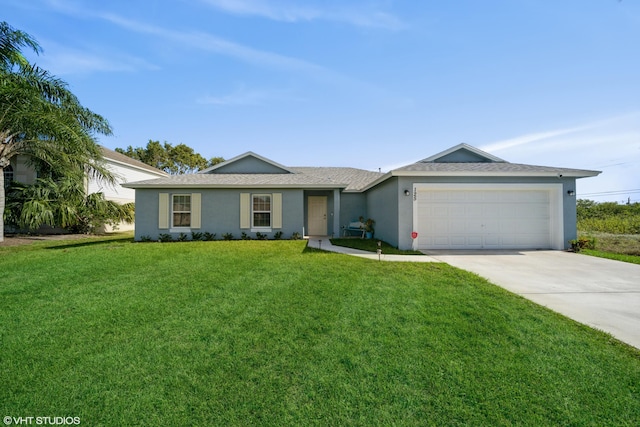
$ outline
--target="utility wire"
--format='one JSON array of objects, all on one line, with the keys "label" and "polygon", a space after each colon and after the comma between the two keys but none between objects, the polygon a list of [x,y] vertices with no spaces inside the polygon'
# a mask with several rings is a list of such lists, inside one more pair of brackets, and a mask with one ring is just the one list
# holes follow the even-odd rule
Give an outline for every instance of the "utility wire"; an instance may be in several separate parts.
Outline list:
[{"label": "utility wire", "polygon": [[580,193],[579,196],[597,196],[612,195],[631,194],[635,194],[640,193],[640,189],[633,189],[629,190],[621,190],[609,191],[590,193]]}]

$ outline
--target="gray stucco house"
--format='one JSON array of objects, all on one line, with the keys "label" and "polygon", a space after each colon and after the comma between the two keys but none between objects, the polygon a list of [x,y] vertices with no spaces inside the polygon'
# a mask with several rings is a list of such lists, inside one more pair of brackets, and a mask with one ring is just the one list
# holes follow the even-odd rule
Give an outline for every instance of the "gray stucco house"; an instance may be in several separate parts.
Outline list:
[{"label": "gray stucco house", "polygon": [[253,237],[258,232],[271,236],[280,231],[286,239],[293,234],[341,236],[350,223],[362,217],[375,219],[375,237],[403,249],[566,249],[570,240],[576,238],[575,179],[599,175],[598,171],[539,166],[511,163],[466,144],[461,144],[420,161],[385,173],[342,167],[287,167],[250,151],[196,174],[173,176],[128,183],[122,186],[135,189],[136,209],[135,238],[140,241],[144,235],[156,240],[163,232],[176,235],[194,231],[216,233],[219,239],[226,232],[238,237],[244,232]]}]

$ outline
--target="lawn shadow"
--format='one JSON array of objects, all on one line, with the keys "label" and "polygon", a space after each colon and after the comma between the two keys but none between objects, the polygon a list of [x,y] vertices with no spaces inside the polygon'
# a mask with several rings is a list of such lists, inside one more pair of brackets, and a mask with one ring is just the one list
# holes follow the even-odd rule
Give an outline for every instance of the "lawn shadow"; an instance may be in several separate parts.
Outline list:
[{"label": "lawn shadow", "polygon": [[125,238],[119,238],[104,240],[81,241],[77,241],[70,243],[63,244],[47,247],[44,249],[51,250],[56,250],[73,248],[88,247],[103,245],[106,245],[114,243],[134,243],[134,237],[127,237]]}]

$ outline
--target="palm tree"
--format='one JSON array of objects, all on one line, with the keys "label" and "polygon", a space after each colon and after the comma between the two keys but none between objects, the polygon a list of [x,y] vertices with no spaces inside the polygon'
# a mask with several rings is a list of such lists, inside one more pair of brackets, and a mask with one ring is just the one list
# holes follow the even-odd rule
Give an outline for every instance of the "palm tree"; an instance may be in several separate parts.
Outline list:
[{"label": "palm tree", "polygon": [[61,176],[71,171],[81,171],[113,183],[113,178],[102,162],[102,155],[95,138],[95,134],[111,135],[111,128],[104,118],[82,106],[79,101],[69,90],[65,82],[53,76],[45,70],[29,63],[21,52],[21,48],[26,47],[31,49],[37,54],[42,51],[36,40],[24,32],[14,29],[5,22],[0,22],[0,218],[0,242],[4,235],[4,215],[5,201],[4,168],[8,166],[11,158],[19,154],[25,154],[39,163],[47,165],[49,170]]}]

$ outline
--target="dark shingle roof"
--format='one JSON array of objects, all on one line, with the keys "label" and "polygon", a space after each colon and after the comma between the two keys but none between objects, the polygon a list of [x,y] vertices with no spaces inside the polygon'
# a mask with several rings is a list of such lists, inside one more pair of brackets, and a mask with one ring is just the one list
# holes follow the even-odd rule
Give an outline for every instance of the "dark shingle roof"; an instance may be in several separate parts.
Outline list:
[{"label": "dark shingle roof", "polygon": [[382,173],[373,172],[352,168],[326,167],[293,167],[288,169],[294,173],[282,174],[193,174],[177,175],[131,183],[126,185],[134,188],[141,187],[197,187],[212,188],[235,187],[263,187],[334,188],[357,191],[383,175]]},{"label": "dark shingle roof", "polygon": [[444,174],[459,173],[467,175],[472,174],[486,175],[497,174],[530,175],[551,174],[560,174],[577,177],[592,176],[598,172],[596,171],[545,166],[541,166],[503,162],[462,163],[418,162],[394,170],[393,172],[415,172],[439,174]]}]

